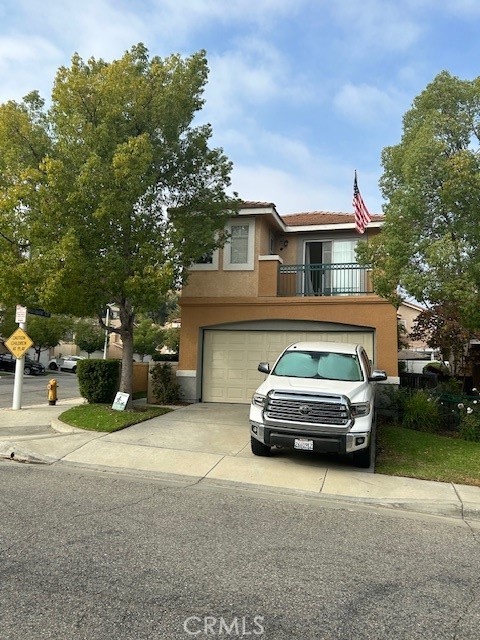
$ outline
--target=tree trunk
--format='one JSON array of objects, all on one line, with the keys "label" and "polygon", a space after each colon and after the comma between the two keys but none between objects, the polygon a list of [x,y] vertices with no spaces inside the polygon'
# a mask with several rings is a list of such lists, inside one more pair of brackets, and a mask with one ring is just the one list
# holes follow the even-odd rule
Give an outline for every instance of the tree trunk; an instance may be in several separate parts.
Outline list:
[{"label": "tree trunk", "polygon": [[119,305],[119,313],[121,322],[120,333],[123,345],[122,366],[120,385],[120,391],[130,394],[129,406],[132,400],[133,378],[133,337],[134,315],[128,300],[123,305]]}]

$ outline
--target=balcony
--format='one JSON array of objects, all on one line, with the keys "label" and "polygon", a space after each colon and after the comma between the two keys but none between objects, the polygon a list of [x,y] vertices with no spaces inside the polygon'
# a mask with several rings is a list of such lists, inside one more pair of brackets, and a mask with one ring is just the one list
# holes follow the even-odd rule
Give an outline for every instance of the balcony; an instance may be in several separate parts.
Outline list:
[{"label": "balcony", "polygon": [[278,296],[343,296],[364,295],[373,293],[369,269],[360,265],[349,263],[345,264],[336,263],[324,264],[278,265]]}]

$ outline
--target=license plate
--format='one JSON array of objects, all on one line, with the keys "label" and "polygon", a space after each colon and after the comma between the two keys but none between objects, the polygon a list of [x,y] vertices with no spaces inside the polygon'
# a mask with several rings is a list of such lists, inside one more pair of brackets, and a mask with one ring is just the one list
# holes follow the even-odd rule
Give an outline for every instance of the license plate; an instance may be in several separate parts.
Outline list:
[{"label": "license plate", "polygon": [[304,450],[308,450],[313,451],[313,440],[311,440],[303,438],[299,438],[294,440],[294,447],[295,449]]}]

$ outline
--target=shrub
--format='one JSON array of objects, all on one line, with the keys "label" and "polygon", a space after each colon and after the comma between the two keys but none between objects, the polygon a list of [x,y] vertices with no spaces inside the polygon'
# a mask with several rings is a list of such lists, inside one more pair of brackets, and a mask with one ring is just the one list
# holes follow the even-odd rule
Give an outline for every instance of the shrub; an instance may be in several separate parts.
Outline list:
[{"label": "shrub", "polygon": [[[458,404],[458,408],[460,412],[459,435],[464,440],[476,442],[480,442],[480,403],[479,399],[476,395],[474,398],[470,398]],[[472,391],[476,392],[476,388]]]},{"label": "shrub", "polygon": [[180,400],[180,387],[174,375],[174,373],[170,365],[165,362],[154,365],[151,371],[152,387],[154,398],[159,404],[177,404]]},{"label": "shrub", "polygon": [[395,422],[400,421],[404,411],[405,400],[411,395],[410,389],[393,385],[381,385],[378,389],[376,399],[376,403],[380,414],[392,416]]},{"label": "shrub", "polygon": [[77,365],[77,373],[79,384],[79,389],[82,396],[91,404],[111,404],[113,401],[118,390],[121,364],[118,360],[87,359],[79,361]]},{"label": "shrub", "polygon": [[439,430],[441,425],[437,399],[425,390],[419,390],[408,395],[403,402],[402,423],[403,427],[419,431],[430,432],[435,432]]},{"label": "shrub", "polygon": [[448,380],[439,382],[436,388],[437,394],[458,395],[462,394],[462,385],[463,387],[462,381],[458,380],[451,376]]}]

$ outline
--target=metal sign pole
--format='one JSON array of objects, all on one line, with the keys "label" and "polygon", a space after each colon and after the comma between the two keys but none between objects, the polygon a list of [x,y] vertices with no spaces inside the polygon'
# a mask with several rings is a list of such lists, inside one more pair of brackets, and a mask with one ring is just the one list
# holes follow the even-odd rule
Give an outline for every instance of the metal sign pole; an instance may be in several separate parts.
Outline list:
[{"label": "metal sign pole", "polygon": [[[23,382],[24,371],[25,353],[21,358],[17,358],[16,362],[13,395],[12,410],[17,410],[21,409],[22,400]],[[18,326],[26,332],[26,322],[20,322]]]}]

